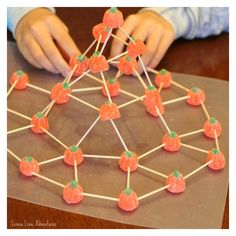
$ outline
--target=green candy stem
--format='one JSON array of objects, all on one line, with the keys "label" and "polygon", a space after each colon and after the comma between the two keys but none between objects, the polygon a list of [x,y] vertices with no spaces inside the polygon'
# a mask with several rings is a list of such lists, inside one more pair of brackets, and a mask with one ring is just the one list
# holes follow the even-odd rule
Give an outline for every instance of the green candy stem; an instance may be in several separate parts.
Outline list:
[{"label": "green candy stem", "polygon": [[217,149],[215,147],[212,151],[214,155],[216,155],[220,153],[221,152]]},{"label": "green candy stem", "polygon": [[130,56],[126,56],[126,59],[129,63],[131,61],[131,57]]},{"label": "green candy stem", "polygon": [[82,55],[78,55],[76,59],[78,61],[83,62],[85,57]]},{"label": "green candy stem", "polygon": [[74,145],[73,144],[70,148],[71,151],[73,152],[77,152],[78,151],[78,147]]},{"label": "green candy stem", "polygon": [[95,51],[93,54],[93,56],[99,56],[100,54],[100,52],[99,51]]},{"label": "green candy stem", "polygon": [[36,116],[38,119],[42,119],[44,116],[41,112],[37,112],[36,115]]},{"label": "green candy stem", "polygon": [[22,70],[19,70],[16,72],[17,76],[22,77],[24,73]]},{"label": "green candy stem", "polygon": [[210,118],[209,122],[211,123],[209,124],[215,124],[217,121],[215,117],[211,117],[213,118]]},{"label": "green candy stem", "polygon": [[180,176],[180,172],[178,170],[174,170],[176,171],[173,171],[173,176],[178,177]]},{"label": "green candy stem", "polygon": [[156,88],[154,85],[150,85],[149,87],[148,85],[148,89],[152,91],[157,89]]},{"label": "green candy stem", "polygon": [[165,75],[167,71],[165,70],[167,69],[161,69],[160,72],[161,75]]},{"label": "green candy stem", "polygon": [[63,88],[67,90],[67,89],[71,88],[70,87],[68,83],[64,83],[63,86]]},{"label": "green candy stem", "polygon": [[75,188],[79,185],[78,184],[76,180],[72,180],[70,183],[71,188]]},{"label": "green candy stem", "polygon": [[133,152],[129,151],[128,151],[125,152],[126,157],[130,158],[131,156],[132,158]]},{"label": "green candy stem", "polygon": [[30,156],[26,156],[24,159],[24,161],[29,162],[29,163],[33,161],[33,158]]},{"label": "green candy stem", "polygon": [[111,7],[110,10],[111,13],[115,13],[117,11],[117,7]]},{"label": "green candy stem", "polygon": [[110,78],[108,81],[109,84],[114,84],[117,80],[114,78]]},{"label": "green candy stem", "polygon": [[192,89],[192,92],[196,93],[200,91],[201,90],[197,87],[192,87],[191,91]]},{"label": "green candy stem", "polygon": [[173,131],[172,131],[168,134],[170,138],[174,138],[178,135]]},{"label": "green candy stem", "polygon": [[131,188],[126,188],[123,192],[127,195],[129,195],[133,192]]}]

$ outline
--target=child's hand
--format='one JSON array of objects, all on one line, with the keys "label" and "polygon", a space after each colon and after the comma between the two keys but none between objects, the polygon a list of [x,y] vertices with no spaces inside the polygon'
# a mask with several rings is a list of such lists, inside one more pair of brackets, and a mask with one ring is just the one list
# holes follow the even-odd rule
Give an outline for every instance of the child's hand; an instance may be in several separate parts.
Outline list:
[{"label": "child's hand", "polygon": [[[122,27],[129,35],[134,36],[134,38],[139,39],[146,42],[146,48],[144,54],[141,56],[145,66],[148,66],[152,68],[155,68],[163,57],[169,47],[175,38],[175,32],[171,24],[159,15],[151,11],[144,11],[144,12],[128,16],[124,23]],[[123,52],[124,50],[124,44],[115,38],[112,43],[111,52],[110,57],[113,57]],[[125,41],[129,41],[125,35],[119,29],[115,35]],[[141,72],[143,71],[139,63],[139,67],[138,71]]]},{"label": "child's hand", "polygon": [[38,8],[33,10],[23,17],[18,24],[16,30],[16,38],[19,49],[25,58],[33,65],[38,68],[43,68],[51,72],[56,73],[62,73],[65,77],[70,70],[68,65],[62,56],[59,50],[53,41],[54,38],[61,48],[67,53],[69,57],[76,53],[80,53],[74,42],[68,33],[68,29],[65,25],[57,16],[47,9],[43,8]]}]

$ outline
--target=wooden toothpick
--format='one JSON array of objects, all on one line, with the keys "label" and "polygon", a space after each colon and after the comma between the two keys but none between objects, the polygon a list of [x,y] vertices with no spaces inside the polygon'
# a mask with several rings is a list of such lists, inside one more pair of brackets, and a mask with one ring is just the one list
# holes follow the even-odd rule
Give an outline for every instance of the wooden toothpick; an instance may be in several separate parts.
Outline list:
[{"label": "wooden toothpick", "polygon": [[51,92],[50,91],[39,87],[35,85],[29,84],[31,83],[27,83],[27,86],[34,89],[42,92],[47,94],[51,94]]},{"label": "wooden toothpick", "polygon": [[77,162],[78,161],[74,160],[74,173],[76,182],[78,183],[78,179],[77,166]]},{"label": "wooden toothpick", "polygon": [[180,135],[179,134],[179,138],[181,138],[192,135],[203,132],[204,130],[205,129],[201,129],[194,131],[190,132]]},{"label": "wooden toothpick", "polygon": [[31,172],[31,174],[36,176],[51,183],[63,188],[66,186],[58,182],[48,178],[49,177],[46,177],[34,172]]},{"label": "wooden toothpick", "polygon": [[120,38],[120,37],[115,36],[117,35],[111,34],[112,37],[118,40],[123,43],[123,44],[128,45],[128,43]]},{"label": "wooden toothpick", "polygon": [[14,114],[26,119],[31,121],[32,119],[29,117],[20,113],[8,108],[7,107],[7,111]]},{"label": "wooden toothpick", "polygon": [[95,158],[110,159],[120,159],[120,157],[118,156],[112,156],[98,155],[84,154],[82,155],[85,157],[91,158]]},{"label": "wooden toothpick", "polygon": [[162,144],[158,146],[143,154],[138,157],[138,161],[139,160],[148,155],[152,153],[152,152],[156,152],[155,151],[160,149],[166,145],[164,144]]},{"label": "wooden toothpick", "polygon": [[169,186],[170,188],[170,185],[166,185],[166,186],[159,188],[153,191],[139,197],[138,196],[138,201],[143,200],[143,199],[153,195],[159,192],[168,188]]},{"label": "wooden toothpick", "polygon": [[109,59],[109,60],[106,61],[109,63],[127,54],[129,52],[126,51],[122,53],[117,55],[117,56],[114,57]]},{"label": "wooden toothpick", "polygon": [[130,167],[128,167],[127,176],[127,183],[126,188],[130,188]]},{"label": "wooden toothpick", "polygon": [[120,92],[133,98],[138,98],[140,97],[132,93],[126,91],[122,89],[120,89]]},{"label": "wooden toothpick", "polygon": [[108,41],[108,39],[109,39],[113,29],[111,29],[113,28],[109,29],[109,31],[104,42],[100,52],[100,54],[101,56],[105,48]]},{"label": "wooden toothpick", "polygon": [[215,129],[214,131],[215,139],[215,144],[217,149],[220,150],[219,145],[217,134]]},{"label": "wooden toothpick", "polygon": [[100,72],[103,82],[105,88],[108,98],[109,102],[112,103],[112,101],[108,87],[104,76],[103,72]]},{"label": "wooden toothpick", "polygon": [[110,197],[107,196],[94,194],[82,192],[82,195],[86,196],[91,197],[102,199],[107,200],[116,201],[116,202],[120,199],[116,198]]},{"label": "wooden toothpick", "polygon": [[85,138],[95,125],[98,121],[100,118],[100,114],[88,129],[86,132],[79,141],[76,145],[78,147]]},{"label": "wooden toothpick", "polygon": [[147,95],[143,95],[143,96],[136,98],[130,101],[125,103],[118,106],[119,109],[131,104],[141,100],[142,101],[145,97]]},{"label": "wooden toothpick", "polygon": [[101,33],[97,42],[96,49],[95,47],[95,52],[98,51],[100,43],[101,43],[102,35]]},{"label": "wooden toothpick", "polygon": [[55,103],[55,99],[54,98],[46,111],[44,115],[47,116]]},{"label": "wooden toothpick", "polygon": [[133,70],[136,75],[136,77],[137,77],[144,88],[146,91],[147,87],[147,86],[142,78],[138,72],[133,68]]},{"label": "wooden toothpick", "polygon": [[156,111],[161,120],[168,132],[169,134],[171,131],[168,126],[161,113],[160,112],[158,107],[156,105],[155,107]]},{"label": "wooden toothpick", "polygon": [[160,176],[164,178],[168,178],[168,176],[166,175],[151,169],[146,167],[139,164],[138,163],[138,167],[140,167],[140,168],[155,174]]},{"label": "wooden toothpick", "polygon": [[167,101],[166,101],[161,104],[166,105],[171,104],[177,102],[188,99],[190,97],[188,96],[184,96],[182,97],[181,97]]},{"label": "wooden toothpick", "polygon": [[93,87],[87,88],[73,89],[72,92],[83,92],[90,91],[101,90],[102,87],[101,86],[99,87]]},{"label": "wooden toothpick", "polygon": [[60,144],[66,149],[69,148],[61,141],[48,131],[42,127],[39,127],[47,134],[57,142]]},{"label": "wooden toothpick", "polygon": [[142,59],[140,55],[138,57],[140,62],[145,75],[148,81],[150,86],[154,86],[153,85],[147,72],[146,67],[145,67]]},{"label": "wooden toothpick", "polygon": [[210,116],[208,112],[204,103],[205,102],[201,102],[201,105],[206,116],[208,120],[210,120]]},{"label": "wooden toothpick", "polygon": [[90,69],[89,69],[83,73],[73,81],[69,84],[69,88],[70,87],[81,79],[90,72]]},{"label": "wooden toothpick", "polygon": [[151,68],[147,67],[147,71],[151,72],[157,75],[158,73],[159,75],[159,72]]},{"label": "wooden toothpick", "polygon": [[7,152],[13,156],[16,160],[20,162],[21,160],[21,158],[19,157],[9,149],[7,147]]},{"label": "wooden toothpick", "polygon": [[205,153],[209,153],[210,152],[203,149],[189,145],[183,143],[179,143],[181,144],[181,146],[185,147],[198,151]]},{"label": "wooden toothpick", "polygon": [[75,71],[78,66],[76,63],[73,68],[70,72],[68,76],[67,75],[67,79],[66,77],[63,83],[70,83],[70,81]]},{"label": "wooden toothpick", "polygon": [[178,87],[188,92],[189,92],[189,89],[178,83],[173,80],[170,82],[177,87]]},{"label": "wooden toothpick", "polygon": [[112,119],[110,119],[111,123],[115,130],[123,146],[126,151],[128,151],[128,149],[120,133],[119,132],[119,131],[116,126]]},{"label": "wooden toothpick", "polygon": [[64,158],[64,154],[63,156],[56,157],[45,161],[40,162],[37,164],[42,165],[47,164],[55,161],[60,160]]},{"label": "wooden toothpick", "polygon": [[198,168],[191,172],[187,175],[182,178],[186,179],[188,178],[199,171],[210,164],[213,160],[211,160],[207,162]]},{"label": "wooden toothpick", "polygon": [[19,77],[18,80],[17,78],[11,86],[7,93],[7,97],[10,95],[18,81],[19,81]]},{"label": "wooden toothpick", "polygon": [[28,129],[34,126],[32,125],[26,125],[28,126],[21,127],[7,132],[7,134],[10,134],[18,132],[23,130]]},{"label": "wooden toothpick", "polygon": [[84,58],[86,55],[94,45],[96,42],[96,40],[94,40],[88,47],[82,55]]}]

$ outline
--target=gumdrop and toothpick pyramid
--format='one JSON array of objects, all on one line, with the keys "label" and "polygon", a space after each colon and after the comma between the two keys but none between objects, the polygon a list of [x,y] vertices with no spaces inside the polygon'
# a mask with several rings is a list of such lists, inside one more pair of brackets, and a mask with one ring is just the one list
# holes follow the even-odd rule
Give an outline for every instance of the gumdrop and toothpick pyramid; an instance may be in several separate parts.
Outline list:
[{"label": "gumdrop and toothpick pyramid", "polygon": [[[7,152],[19,162],[19,171],[26,176],[35,176],[62,188],[62,196],[66,203],[71,204],[78,204],[86,197],[98,198],[116,202],[121,209],[125,211],[132,211],[136,209],[143,200],[161,191],[166,190],[175,194],[184,192],[185,188],[185,181],[191,176],[207,166],[211,169],[215,171],[222,169],[225,165],[225,159],[223,154],[220,149],[218,139],[222,132],[220,122],[215,118],[210,116],[204,104],[205,100],[205,95],[204,91],[197,87],[189,89],[174,81],[170,72],[164,69],[158,71],[145,67],[140,56],[145,51],[145,45],[141,40],[130,37],[122,27],[123,21],[123,14],[116,8],[112,7],[105,12],[102,23],[94,26],[92,32],[95,39],[83,54],[73,56],[70,60],[71,71],[62,83],[58,83],[49,91],[34,85],[29,82],[29,78],[27,74],[21,70],[16,71],[10,78],[11,87],[8,91],[7,96],[9,96],[13,89],[22,90],[26,89],[27,87],[38,90],[50,96],[51,102],[44,108],[35,114],[32,118],[12,109],[8,108],[7,111],[16,115],[29,121],[29,125],[23,127],[8,131],[7,134],[12,134],[26,129],[30,129],[36,134],[47,134],[65,149],[64,153],[61,156],[52,158],[45,161],[39,162],[31,156],[26,156],[21,158],[8,148]],[[163,134],[163,138],[158,146],[142,154],[137,155],[134,150],[130,150],[118,129],[114,120],[121,118],[120,109],[139,101],[142,101],[147,112],[161,121],[167,132]],[[127,181],[126,185],[117,198],[85,192],[78,181],[77,166],[82,165],[84,158],[98,158],[113,159],[118,162],[121,171],[127,172]],[[71,99],[75,100],[96,111],[99,115],[77,143],[70,146],[66,145],[49,131],[49,122],[47,117],[54,104],[66,104]],[[158,150],[163,148],[168,152],[178,152],[182,146],[197,151],[205,153],[206,157],[206,161],[201,166],[187,174],[183,175],[179,170],[173,170],[173,172],[167,175],[146,167],[140,164],[141,159]],[[80,145],[99,120],[111,123],[124,149],[119,156],[109,156],[84,154],[84,150],[80,150]],[[196,130],[179,135],[174,131],[170,129],[164,118],[165,105],[185,100],[189,106],[201,106],[206,116],[206,120],[201,129]],[[141,196],[137,196],[136,192],[131,188],[130,183],[131,173],[137,170],[137,167],[162,177],[165,181],[165,185]],[[63,184],[39,174],[41,167],[47,164],[62,159],[68,165],[74,169],[74,179],[67,183]],[[144,95],[140,97],[134,94],[120,88],[119,78],[123,75],[131,75],[135,74],[138,80],[144,88]],[[198,133],[202,133],[215,141],[215,148],[208,150],[186,144],[182,142],[182,138]],[[107,97],[108,101],[99,108],[73,95],[75,93],[79,93],[83,91],[95,91],[93,90],[102,91],[103,95]],[[123,42],[127,47],[127,51],[107,60],[102,53],[110,37]],[[187,92],[185,96],[163,102],[160,94],[162,89],[168,88],[173,85]],[[73,85],[85,76],[87,76],[101,84],[102,86],[96,87],[73,89]],[[118,71],[115,77],[106,80],[103,72],[109,70],[109,64],[117,64]],[[130,101],[118,106],[112,100],[113,97],[119,96],[120,92],[132,98]],[[111,32],[116,28],[120,29],[128,38],[130,42],[125,42]],[[143,69],[146,80],[143,79],[137,70],[137,61],[139,61]],[[93,55],[88,59],[85,55],[96,45]],[[148,72],[155,73],[154,85],[149,77]],[[100,74],[100,79],[92,74]],[[74,81],[71,77],[75,77]]]}]

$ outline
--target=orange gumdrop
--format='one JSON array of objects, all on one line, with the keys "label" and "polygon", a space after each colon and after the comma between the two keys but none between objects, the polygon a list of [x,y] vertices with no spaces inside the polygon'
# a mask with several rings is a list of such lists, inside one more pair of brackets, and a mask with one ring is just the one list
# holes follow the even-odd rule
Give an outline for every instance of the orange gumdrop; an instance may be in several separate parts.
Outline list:
[{"label": "orange gumdrop", "polygon": [[131,57],[127,55],[122,57],[121,57],[118,64],[118,68],[123,74],[127,75],[131,75],[133,72],[133,67],[136,71],[137,67],[137,63],[136,59]]},{"label": "orange gumdrop", "polygon": [[75,54],[77,55],[74,55],[70,58],[69,65],[72,70],[76,64],[77,66],[73,74],[73,76],[77,77],[82,74],[86,71],[88,70],[89,66],[89,60],[84,56],[80,54]]},{"label": "orange gumdrop", "polygon": [[136,153],[130,151],[126,151],[122,153],[119,161],[119,165],[122,170],[127,172],[129,167],[131,172],[136,170],[138,166],[138,158],[136,154]]},{"label": "orange gumdrop", "polygon": [[130,42],[128,45],[127,49],[128,51],[128,55],[135,58],[136,57],[144,53],[145,49],[145,44],[139,39],[135,40],[134,42]]},{"label": "orange gumdrop", "polygon": [[25,157],[20,161],[19,166],[19,170],[23,175],[27,176],[31,176],[33,175],[32,172],[39,173],[39,169],[38,160],[37,162],[34,158],[30,156],[27,156]]},{"label": "orange gumdrop", "polygon": [[185,181],[182,174],[177,170],[176,170],[170,174],[167,179],[166,185],[171,185],[166,189],[172,193],[180,193],[185,191]]},{"label": "orange gumdrop", "polygon": [[211,138],[215,138],[215,132],[217,137],[219,137],[221,134],[222,130],[220,122],[216,120],[217,119],[213,117],[211,118],[204,123],[204,133],[207,137]]},{"label": "orange gumdrop", "polygon": [[54,100],[55,98],[55,103],[58,104],[62,104],[68,102],[68,101],[70,98],[68,95],[72,93],[72,90],[70,88],[68,83],[59,83],[57,84],[52,88],[51,93],[51,100]]},{"label": "orange gumdrop", "polygon": [[101,36],[101,41],[99,42],[104,43],[107,37],[109,30],[109,29],[104,23],[100,23],[96,25],[93,28],[92,33],[95,39],[98,41]]},{"label": "orange gumdrop", "polygon": [[162,144],[166,144],[165,145],[163,148],[168,151],[172,152],[177,151],[180,149],[180,139],[178,135],[178,133],[177,135],[174,131],[170,131],[172,132],[165,134],[162,140]]},{"label": "orange gumdrop", "polygon": [[123,15],[121,11],[120,11],[115,7],[111,7],[111,8],[106,10],[103,17],[103,22],[107,27],[112,28],[119,28],[123,23]]},{"label": "orange gumdrop", "polygon": [[94,52],[92,57],[90,58],[89,63],[89,67],[92,73],[96,73],[104,71],[107,71],[109,68],[109,66],[105,57],[105,56],[99,54],[101,53],[97,51],[95,52]]},{"label": "orange gumdrop", "polygon": [[162,86],[162,88],[167,88],[171,86],[171,81],[173,80],[170,72],[164,69],[160,70],[159,74],[157,74],[154,81],[156,85],[157,86],[163,85]]},{"label": "orange gumdrop", "polygon": [[200,104],[204,102],[206,98],[205,99],[205,94],[203,90],[202,90],[197,87],[193,87],[193,88],[189,90],[188,94],[189,98],[188,97],[187,102],[190,105],[195,106],[202,105]]},{"label": "orange gumdrop", "polygon": [[72,204],[76,204],[82,201],[83,199],[83,194],[82,196],[83,191],[82,187],[79,185],[78,185],[77,181],[73,180],[69,183],[65,185],[63,192],[63,199],[67,202],[65,203]]},{"label": "orange gumdrop", "polygon": [[[110,79],[106,81],[106,83],[110,96],[113,97],[118,96],[120,92],[120,84],[118,80],[116,79]],[[105,85],[102,86],[102,91],[103,95],[107,97],[107,93],[105,87]]]},{"label": "orange gumdrop", "polygon": [[103,104],[100,108],[100,119],[103,121],[116,119],[120,118],[120,113],[118,108],[116,104],[114,103],[107,103]]},{"label": "orange gumdrop", "polygon": [[73,145],[73,146],[70,147],[65,150],[64,155],[64,162],[69,165],[72,166],[74,166],[74,162],[75,160],[77,165],[78,165],[82,163],[83,159],[83,155],[82,151],[78,147]]},{"label": "orange gumdrop", "polygon": [[10,84],[12,85],[17,81],[14,87],[16,89],[21,90],[26,88],[27,87],[27,83],[29,83],[29,78],[27,74],[21,70],[17,70],[19,71],[14,72],[11,77],[10,80]]},{"label": "orange gumdrop", "polygon": [[127,188],[121,192],[119,196],[119,199],[118,204],[119,208],[125,211],[132,211],[136,209],[139,205],[138,199],[137,198],[137,194],[132,190],[133,189]]},{"label": "orange gumdrop", "polygon": [[221,153],[218,149],[214,148],[215,149],[210,150],[207,156],[207,162],[211,160],[212,160],[212,162],[208,164],[208,167],[213,170],[220,170],[224,168],[225,164],[225,158],[222,152]]},{"label": "orange gumdrop", "polygon": [[45,128],[43,129],[48,130],[49,128],[49,123],[47,117],[45,116],[40,112],[36,113],[32,118],[31,123],[33,126],[32,125],[31,130],[35,133],[45,133],[45,131],[41,128]]},{"label": "orange gumdrop", "polygon": [[162,103],[161,97],[159,92],[158,91],[155,87],[156,86],[149,86],[148,89],[145,90],[145,97],[143,101],[144,105],[147,106],[154,106],[160,104],[158,103]]}]

